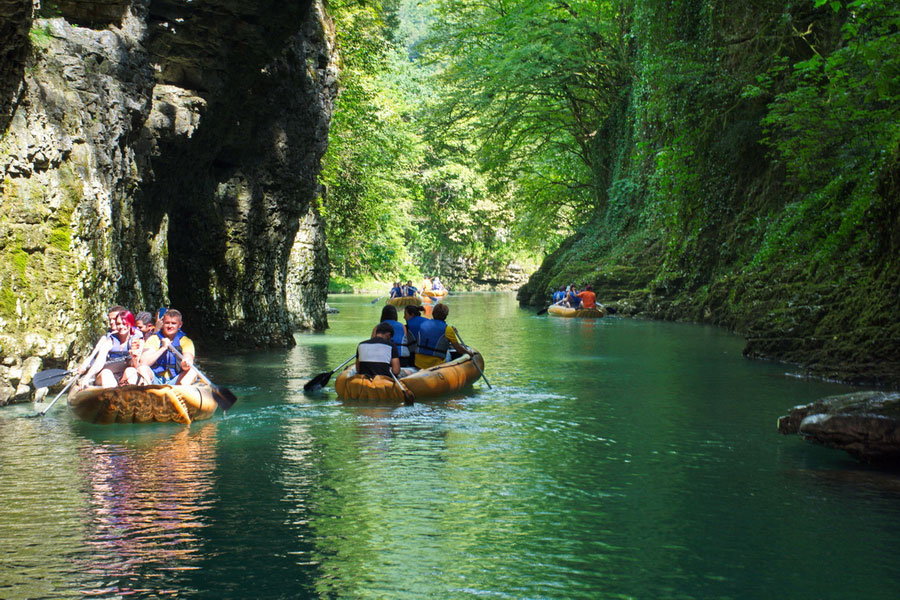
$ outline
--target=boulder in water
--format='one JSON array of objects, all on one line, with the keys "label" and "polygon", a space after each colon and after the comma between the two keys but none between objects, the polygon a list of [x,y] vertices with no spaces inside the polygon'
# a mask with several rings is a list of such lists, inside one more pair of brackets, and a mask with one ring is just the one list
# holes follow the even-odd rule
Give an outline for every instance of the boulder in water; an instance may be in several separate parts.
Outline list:
[{"label": "boulder in water", "polygon": [[832,448],[841,449],[862,460],[869,462],[900,462],[900,393],[874,392],[861,392],[823,398],[812,403],[793,407],[788,414],[778,418],[778,431],[783,434],[799,434],[809,440]]}]

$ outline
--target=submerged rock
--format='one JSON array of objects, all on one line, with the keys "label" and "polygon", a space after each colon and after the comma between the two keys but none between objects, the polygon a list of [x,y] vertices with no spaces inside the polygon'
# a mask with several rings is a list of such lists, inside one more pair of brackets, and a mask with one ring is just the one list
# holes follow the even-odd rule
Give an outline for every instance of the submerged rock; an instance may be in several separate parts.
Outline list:
[{"label": "submerged rock", "polygon": [[832,448],[841,449],[862,460],[873,462],[891,462],[900,460],[900,392],[860,392],[843,395],[827,397],[808,404],[793,407],[788,414],[778,418],[778,431],[783,434],[793,434],[798,433],[807,439]]}]

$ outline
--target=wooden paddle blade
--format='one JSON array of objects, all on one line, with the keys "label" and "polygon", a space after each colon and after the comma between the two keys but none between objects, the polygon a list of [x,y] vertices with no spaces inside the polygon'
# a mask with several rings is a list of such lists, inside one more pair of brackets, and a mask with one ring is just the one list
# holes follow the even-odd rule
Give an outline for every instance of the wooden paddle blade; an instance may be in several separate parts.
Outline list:
[{"label": "wooden paddle blade", "polygon": [[36,373],[32,379],[32,385],[36,388],[49,387],[59,382],[71,373],[70,371],[63,369],[50,369]]},{"label": "wooden paddle blade", "polygon": [[237,397],[227,388],[212,385],[212,392],[214,400],[223,411],[229,410],[237,400]]},{"label": "wooden paddle blade", "polygon": [[316,376],[304,385],[304,391],[309,393],[317,391],[327,384],[333,372],[323,372]]}]

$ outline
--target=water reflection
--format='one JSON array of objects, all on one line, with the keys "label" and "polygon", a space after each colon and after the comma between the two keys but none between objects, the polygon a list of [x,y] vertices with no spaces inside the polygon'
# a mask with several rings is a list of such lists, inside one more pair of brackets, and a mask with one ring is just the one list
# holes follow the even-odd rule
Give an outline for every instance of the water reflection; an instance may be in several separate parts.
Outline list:
[{"label": "water reflection", "polygon": [[178,572],[197,569],[203,557],[201,530],[207,525],[205,514],[213,502],[212,490],[216,465],[217,423],[213,422],[195,429],[187,428],[159,435],[139,437],[137,443],[127,440],[88,444],[79,449],[80,464],[79,471],[86,487],[87,503],[84,508],[85,544],[91,551],[79,555],[75,562],[77,571],[88,577],[80,593],[93,596],[139,593],[168,594],[176,591],[180,584]]}]

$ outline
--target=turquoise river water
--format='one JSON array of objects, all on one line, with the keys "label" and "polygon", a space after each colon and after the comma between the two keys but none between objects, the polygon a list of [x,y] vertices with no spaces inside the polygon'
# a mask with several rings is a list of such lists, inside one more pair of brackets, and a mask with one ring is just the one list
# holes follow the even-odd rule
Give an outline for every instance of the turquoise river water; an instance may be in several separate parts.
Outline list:
[{"label": "turquoise river water", "polygon": [[61,401],[42,419],[30,404],[0,408],[0,598],[352,598],[633,599],[895,598],[900,584],[900,474],[859,464],[847,455],[776,434],[775,419],[794,405],[850,390],[845,386],[795,377],[790,366],[743,359],[741,339],[718,328],[618,318],[584,321],[537,315],[518,307],[512,294],[461,294],[446,301],[465,342],[483,351],[490,388],[481,380],[464,393],[407,406],[353,405],[335,397],[332,381],[320,395],[304,396],[301,386],[315,374],[338,366],[375,325],[382,305],[370,296],[332,296],[330,303],[341,311],[324,334],[302,334],[295,349],[226,355],[199,347],[201,365],[214,381],[233,390],[241,399],[229,413],[192,425],[97,426],[76,422]]}]

